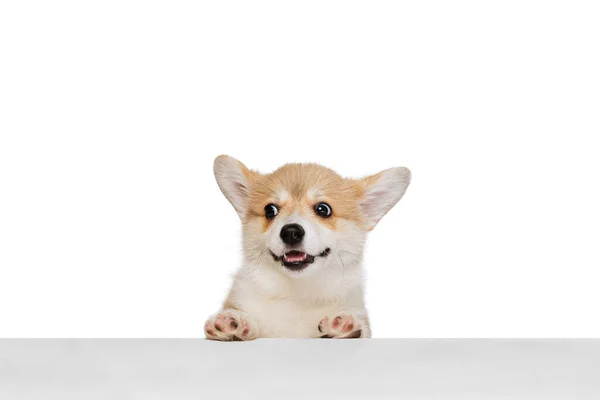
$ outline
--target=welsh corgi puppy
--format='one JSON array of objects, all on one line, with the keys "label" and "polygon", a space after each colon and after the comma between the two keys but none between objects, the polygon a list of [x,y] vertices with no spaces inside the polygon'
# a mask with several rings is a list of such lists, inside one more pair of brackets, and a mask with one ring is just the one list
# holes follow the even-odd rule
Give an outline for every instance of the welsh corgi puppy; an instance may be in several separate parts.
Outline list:
[{"label": "welsh corgi puppy", "polygon": [[405,167],[391,168],[361,179],[348,179],[325,167],[315,164],[286,164],[270,174],[264,174],[251,170],[234,158],[222,154],[214,160],[214,173],[220,189],[239,215],[243,229],[243,265],[235,275],[232,286],[221,310],[207,321],[204,327],[206,338],[223,341],[251,340],[258,338],[369,338],[371,334],[364,298],[362,260],[366,235],[390,209],[400,200],[410,183],[411,172]]}]

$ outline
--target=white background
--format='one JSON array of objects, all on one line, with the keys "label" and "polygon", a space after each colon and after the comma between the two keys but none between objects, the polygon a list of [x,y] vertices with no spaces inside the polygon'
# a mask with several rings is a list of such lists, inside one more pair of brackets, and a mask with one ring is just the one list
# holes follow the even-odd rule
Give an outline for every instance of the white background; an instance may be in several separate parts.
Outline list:
[{"label": "white background", "polygon": [[0,7],[0,336],[37,337],[199,337],[206,317],[218,309],[240,260],[240,229],[237,215],[219,191],[212,174],[212,161],[220,153],[230,154],[264,173],[290,161],[317,161],[353,178],[402,164],[413,170],[413,181],[404,198],[371,233],[366,255],[368,301],[375,337],[600,337],[600,251],[600,145],[600,13],[597,1],[412,2],[274,2],[154,1],[53,2],[5,1]]}]

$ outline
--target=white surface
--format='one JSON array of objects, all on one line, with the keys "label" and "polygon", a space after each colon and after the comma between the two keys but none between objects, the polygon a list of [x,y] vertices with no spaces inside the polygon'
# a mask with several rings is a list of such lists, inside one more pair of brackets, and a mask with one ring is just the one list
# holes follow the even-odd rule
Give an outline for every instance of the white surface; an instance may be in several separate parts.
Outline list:
[{"label": "white surface", "polygon": [[225,152],[264,172],[291,161],[318,161],[348,176],[360,176],[400,164],[411,168],[414,178],[404,198],[370,235],[366,256],[367,298],[375,337],[600,337],[600,319],[595,317],[600,299],[600,235],[599,134],[600,130],[600,2],[572,0],[444,1],[151,1],[0,1],[0,336],[53,337],[199,337],[206,317],[217,310],[240,259],[239,220],[217,187],[211,172],[214,156]]},{"label": "white surface", "polygon": [[221,343],[202,340],[0,340],[0,398],[13,400],[126,399],[328,399],[370,399],[374,398],[446,400],[531,399],[597,400],[600,396],[600,340],[377,340],[280,340],[271,339],[251,342]]}]

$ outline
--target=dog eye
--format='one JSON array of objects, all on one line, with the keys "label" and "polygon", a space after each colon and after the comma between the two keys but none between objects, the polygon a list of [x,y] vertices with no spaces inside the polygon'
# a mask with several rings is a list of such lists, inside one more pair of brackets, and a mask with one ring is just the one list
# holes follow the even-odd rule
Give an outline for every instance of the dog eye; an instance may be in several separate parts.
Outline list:
[{"label": "dog eye", "polygon": [[267,219],[271,219],[275,217],[278,213],[279,210],[276,205],[272,204],[268,204],[264,209],[265,211],[265,215]]},{"label": "dog eye", "polygon": [[332,210],[330,206],[326,203],[318,203],[315,207],[314,209],[316,213],[320,216],[324,218],[329,218],[332,214]]}]

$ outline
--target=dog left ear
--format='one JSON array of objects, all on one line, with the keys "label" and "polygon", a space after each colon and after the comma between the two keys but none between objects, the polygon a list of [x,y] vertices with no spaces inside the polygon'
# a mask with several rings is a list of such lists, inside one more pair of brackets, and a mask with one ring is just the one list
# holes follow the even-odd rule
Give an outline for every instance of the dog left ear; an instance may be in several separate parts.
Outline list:
[{"label": "dog left ear", "polygon": [[233,206],[242,221],[247,212],[251,187],[255,178],[258,173],[250,170],[242,163],[234,158],[226,155],[221,155],[216,158],[214,162],[214,172],[218,185],[225,196]]},{"label": "dog left ear", "polygon": [[385,170],[377,174],[364,178],[359,181],[363,189],[362,196],[359,203],[367,224],[368,229],[372,229],[379,221],[403,196],[411,180],[411,173],[409,169],[404,167],[398,167]]}]

